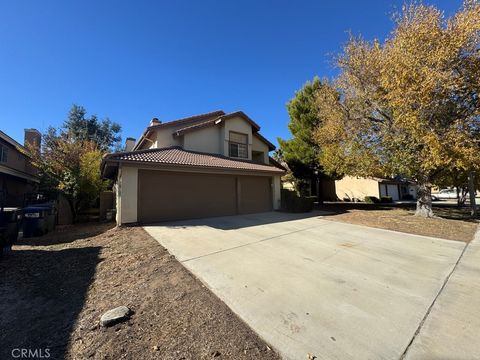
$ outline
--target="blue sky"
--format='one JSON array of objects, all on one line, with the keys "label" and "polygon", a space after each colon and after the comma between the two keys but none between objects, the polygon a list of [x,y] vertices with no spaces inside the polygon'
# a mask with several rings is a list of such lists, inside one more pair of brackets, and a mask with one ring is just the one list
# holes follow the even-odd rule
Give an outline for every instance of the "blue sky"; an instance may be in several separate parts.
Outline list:
[{"label": "blue sky", "polygon": [[[120,123],[123,129],[122,135],[138,138],[153,116],[165,121],[220,109],[227,111],[242,110],[262,126],[262,134],[276,143],[276,137],[289,137],[286,103],[303,84],[314,76],[331,77],[336,74],[331,60],[348,38],[348,31],[363,35],[366,39],[383,38],[393,29],[389,14],[403,5],[403,0],[337,1],[263,1],[259,0],[225,1],[153,1],[134,0],[128,1],[0,0],[0,129],[23,143],[23,129],[33,127],[43,131],[50,125],[59,127],[73,103],[85,106],[87,111]],[[425,1],[429,4],[435,4],[449,15],[461,6],[461,0]]]}]

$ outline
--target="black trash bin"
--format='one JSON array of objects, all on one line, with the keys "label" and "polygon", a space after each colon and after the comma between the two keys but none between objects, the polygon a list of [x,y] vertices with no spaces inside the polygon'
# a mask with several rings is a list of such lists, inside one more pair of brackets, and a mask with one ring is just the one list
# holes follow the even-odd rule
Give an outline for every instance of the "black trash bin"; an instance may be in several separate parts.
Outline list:
[{"label": "black trash bin", "polygon": [[0,257],[2,257],[4,250],[4,249],[6,242],[5,235],[6,227],[0,225]]},{"label": "black trash bin", "polygon": [[20,208],[8,207],[10,208],[6,208],[0,209],[0,239],[1,251],[5,247],[11,247],[15,243],[18,238],[18,234],[21,226],[22,216],[22,212]]},{"label": "black trash bin", "polygon": [[48,232],[48,228],[49,216],[51,209],[47,207],[35,205],[36,206],[30,206],[23,209],[23,237],[27,238],[35,236],[42,236]]},{"label": "black trash bin", "polygon": [[55,205],[55,203],[51,202],[48,203],[36,204],[35,207],[41,207],[46,209],[45,217],[46,219],[47,228],[47,232],[53,231],[55,229],[57,221],[57,209]]}]

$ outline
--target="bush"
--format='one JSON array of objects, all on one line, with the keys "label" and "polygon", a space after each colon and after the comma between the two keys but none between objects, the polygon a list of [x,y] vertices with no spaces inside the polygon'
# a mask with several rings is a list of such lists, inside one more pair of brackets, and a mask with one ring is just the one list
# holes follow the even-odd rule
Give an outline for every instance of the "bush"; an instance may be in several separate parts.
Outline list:
[{"label": "bush", "polygon": [[393,200],[391,196],[383,196],[380,198],[380,202],[383,203],[393,203]]},{"label": "bush", "polygon": [[364,199],[365,203],[373,204],[374,203],[379,203],[380,201],[377,197],[371,196],[366,196]]},{"label": "bush", "polygon": [[295,213],[308,212],[312,211],[314,206],[315,197],[303,197],[299,196],[293,191],[286,190],[282,190],[281,195],[281,204],[282,210]]}]

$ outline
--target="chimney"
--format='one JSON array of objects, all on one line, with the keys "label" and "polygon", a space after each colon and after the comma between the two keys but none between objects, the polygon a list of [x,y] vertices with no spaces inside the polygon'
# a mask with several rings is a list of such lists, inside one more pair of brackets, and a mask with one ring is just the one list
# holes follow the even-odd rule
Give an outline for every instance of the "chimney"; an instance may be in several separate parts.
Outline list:
[{"label": "chimney", "polygon": [[31,146],[32,146],[39,151],[40,150],[41,140],[41,133],[36,129],[30,128],[32,129],[24,129],[24,145],[27,149]]},{"label": "chimney", "polygon": [[153,118],[150,123],[150,126],[158,125],[162,123],[158,118]]},{"label": "chimney", "polygon": [[131,137],[127,137],[125,143],[125,151],[130,152],[128,151],[132,151],[135,145],[136,141],[137,140]]}]

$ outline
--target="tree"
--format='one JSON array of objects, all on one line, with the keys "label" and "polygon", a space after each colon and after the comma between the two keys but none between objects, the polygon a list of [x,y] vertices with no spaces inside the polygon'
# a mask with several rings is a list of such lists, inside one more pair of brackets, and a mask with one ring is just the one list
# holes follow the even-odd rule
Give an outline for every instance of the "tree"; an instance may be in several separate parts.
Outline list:
[{"label": "tree", "polygon": [[91,141],[97,144],[100,150],[106,151],[120,143],[121,139],[119,135],[121,128],[119,124],[111,121],[107,118],[101,120],[95,115],[86,118],[86,108],[74,104],[70,110],[67,119],[62,125],[61,132],[67,135],[70,140],[75,141]]},{"label": "tree", "polygon": [[401,13],[394,15],[395,29],[383,43],[377,40],[371,42],[352,37],[337,60],[341,74],[331,83],[323,85],[317,95],[318,117],[322,119],[315,133],[315,139],[321,150],[319,162],[330,172],[359,176],[388,176],[399,175],[416,179],[418,186],[417,216],[433,217],[431,201],[431,184],[440,173],[454,169],[466,172],[477,172],[480,168],[479,146],[480,136],[480,51],[480,4],[478,0],[468,0],[453,17],[445,19],[441,11],[434,7],[414,3],[404,6]]},{"label": "tree", "polygon": [[317,180],[318,174],[322,172],[319,162],[318,156],[319,152],[318,145],[314,140],[313,134],[320,121],[318,114],[316,99],[317,93],[323,85],[319,78],[315,77],[312,81],[308,81],[300,90],[296,92],[294,97],[287,105],[290,121],[288,125],[289,129],[293,136],[290,140],[286,140],[278,138],[280,149],[280,153],[283,159],[287,164],[293,175],[301,185],[305,181]]},{"label": "tree", "polygon": [[36,150],[33,146],[28,148],[34,164],[39,170],[41,189],[47,192],[52,193],[61,192],[69,203],[74,219],[80,210],[87,209],[95,204],[101,191],[105,190],[109,187],[109,182],[101,178],[100,165],[103,156],[116,142],[120,141],[120,125],[105,120],[99,123],[96,117],[85,118],[85,108],[74,105],[71,110],[67,119],[59,129],[49,127],[43,136],[41,151]]},{"label": "tree", "polygon": [[102,159],[103,153],[93,141],[72,141],[67,138],[58,137],[54,142],[49,145],[44,145],[41,152],[33,153],[32,157],[33,163],[39,170],[41,188],[46,192],[52,194],[59,192],[63,194],[69,203],[74,219],[80,210],[87,209],[93,205],[98,198],[100,192],[108,188],[109,182],[101,179],[100,172],[100,164]]}]

